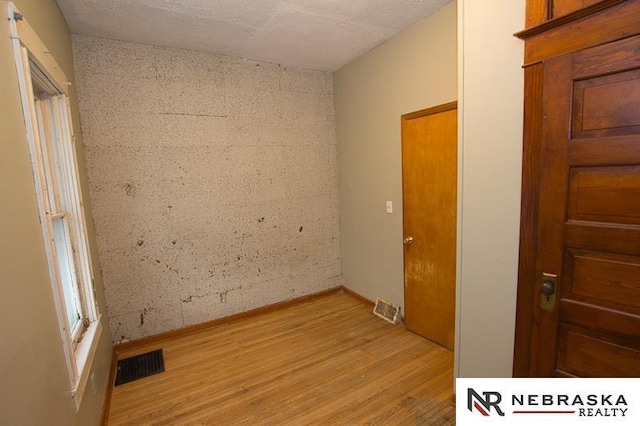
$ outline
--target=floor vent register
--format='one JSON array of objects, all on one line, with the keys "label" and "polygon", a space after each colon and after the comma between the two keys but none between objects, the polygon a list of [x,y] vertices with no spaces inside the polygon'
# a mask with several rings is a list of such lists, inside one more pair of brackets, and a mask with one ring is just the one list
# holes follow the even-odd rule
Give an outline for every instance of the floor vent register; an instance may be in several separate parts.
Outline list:
[{"label": "floor vent register", "polygon": [[377,316],[393,324],[399,323],[400,319],[400,307],[384,300],[380,298],[377,298],[374,308],[373,313]]},{"label": "floor vent register", "polygon": [[158,349],[150,352],[119,360],[117,364],[117,373],[115,383],[115,387],[124,384],[146,377],[154,375],[165,371],[162,349]]}]

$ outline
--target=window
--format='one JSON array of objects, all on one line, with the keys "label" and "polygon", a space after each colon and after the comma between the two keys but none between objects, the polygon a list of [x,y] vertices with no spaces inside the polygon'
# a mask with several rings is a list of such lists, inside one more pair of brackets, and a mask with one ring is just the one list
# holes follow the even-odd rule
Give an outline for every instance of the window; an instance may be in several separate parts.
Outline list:
[{"label": "window", "polygon": [[101,331],[100,319],[94,296],[92,272],[86,228],[78,177],[73,135],[67,90],[68,86],[66,78],[45,47],[13,5],[9,2],[9,13],[25,126],[31,157],[41,225],[49,267],[51,281],[69,373],[71,394],[78,409],[86,385],[93,357]]},{"label": "window", "polygon": [[33,103],[37,132],[34,139],[36,146],[35,162],[40,171],[40,192],[44,209],[41,219],[46,225],[45,240],[50,242],[49,250],[55,278],[59,287],[64,309],[64,324],[69,333],[74,347],[80,342],[87,327],[96,316],[94,309],[90,290],[91,273],[86,241],[84,234],[84,219],[79,198],[78,182],[75,173],[75,167],[66,96],[38,90],[35,84]]}]

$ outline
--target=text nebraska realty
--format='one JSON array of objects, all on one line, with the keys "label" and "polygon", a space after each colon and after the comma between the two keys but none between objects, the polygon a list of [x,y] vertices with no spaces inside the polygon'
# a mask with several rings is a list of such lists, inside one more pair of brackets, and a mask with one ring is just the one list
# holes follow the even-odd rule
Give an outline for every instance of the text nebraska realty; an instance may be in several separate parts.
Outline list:
[{"label": "text nebraska realty", "polygon": [[569,407],[577,411],[578,416],[585,417],[625,417],[628,410],[628,405],[624,396],[620,394],[616,395],[612,394],[592,394],[582,395],[578,394],[574,395],[560,394],[555,395],[549,394],[530,394],[528,395],[512,395],[512,405],[515,409],[516,406],[524,407],[541,406]]},{"label": "text nebraska realty", "polygon": [[[512,414],[576,414],[581,417],[625,417],[628,410],[628,404],[623,394],[606,394],[511,394]],[[494,412],[501,416],[506,416],[501,408],[502,392],[482,392],[482,396],[472,388],[468,388],[467,407],[469,411],[478,410],[483,416],[488,416]]]}]

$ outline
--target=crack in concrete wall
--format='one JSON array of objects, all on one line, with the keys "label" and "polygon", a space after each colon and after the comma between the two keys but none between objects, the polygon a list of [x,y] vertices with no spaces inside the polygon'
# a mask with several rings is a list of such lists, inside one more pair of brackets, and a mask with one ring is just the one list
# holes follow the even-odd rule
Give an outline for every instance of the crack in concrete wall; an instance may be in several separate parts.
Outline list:
[{"label": "crack in concrete wall", "polygon": [[341,285],[333,82],[331,73],[293,68],[212,54],[80,36],[73,36],[75,63],[92,205],[113,341],[135,339],[188,326]]}]

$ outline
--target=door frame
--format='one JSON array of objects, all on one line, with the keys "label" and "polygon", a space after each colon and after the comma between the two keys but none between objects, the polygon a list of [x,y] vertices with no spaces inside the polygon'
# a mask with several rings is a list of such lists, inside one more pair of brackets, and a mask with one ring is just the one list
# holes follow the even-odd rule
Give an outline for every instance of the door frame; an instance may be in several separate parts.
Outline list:
[{"label": "door frame", "polygon": [[519,235],[519,256],[514,349],[513,372],[514,377],[530,377],[532,323],[535,292],[534,287],[536,266],[538,202],[539,198],[537,177],[540,171],[540,155],[543,118],[542,111],[542,91],[543,63],[538,63],[524,68],[525,78],[524,101],[524,121],[520,230]]}]

